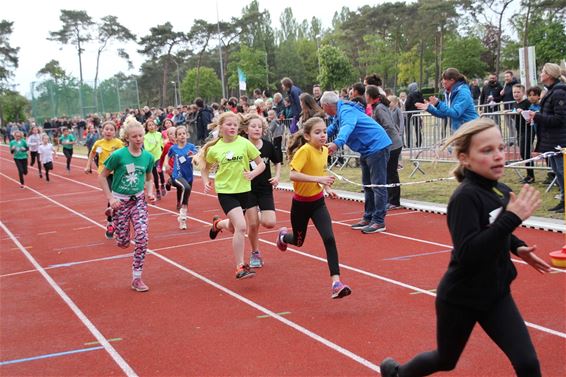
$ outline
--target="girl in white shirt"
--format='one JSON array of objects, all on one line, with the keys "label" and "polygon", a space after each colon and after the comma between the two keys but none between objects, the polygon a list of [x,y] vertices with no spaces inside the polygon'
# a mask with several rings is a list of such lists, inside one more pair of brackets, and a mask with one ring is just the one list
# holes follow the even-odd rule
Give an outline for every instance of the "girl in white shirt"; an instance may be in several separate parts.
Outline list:
[{"label": "girl in white shirt", "polygon": [[[52,144],[51,145],[49,137],[47,134],[43,134],[41,138],[42,142],[37,148],[37,153],[39,154],[38,161],[38,165],[42,164],[45,170],[46,181],[50,182],[49,181],[49,171],[53,169],[53,160],[56,154]],[[40,178],[41,176],[41,169],[40,171]]]}]

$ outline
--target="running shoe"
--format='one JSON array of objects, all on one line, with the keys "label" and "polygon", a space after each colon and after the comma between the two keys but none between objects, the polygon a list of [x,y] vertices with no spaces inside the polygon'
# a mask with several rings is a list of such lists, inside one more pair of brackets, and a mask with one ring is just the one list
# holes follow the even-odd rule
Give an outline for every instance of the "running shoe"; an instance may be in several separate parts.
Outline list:
[{"label": "running shoe", "polygon": [[155,192],[156,200],[161,200],[161,194],[159,189],[156,189],[156,194]]},{"label": "running shoe", "polygon": [[108,217],[112,217],[113,215],[113,211],[112,207],[107,207],[105,211],[105,216]]},{"label": "running shoe", "polygon": [[334,299],[338,299],[342,298],[351,294],[351,288],[348,286],[339,281],[337,281],[332,284],[332,293],[331,298]]},{"label": "running shoe", "polygon": [[139,292],[145,292],[149,290],[149,287],[140,279],[142,278],[134,278],[132,281],[131,288],[136,291]]},{"label": "running shoe", "polygon": [[108,223],[106,229],[105,234],[106,238],[110,240],[113,239],[115,231],[115,229],[112,223]]},{"label": "running shoe", "polygon": [[398,377],[398,369],[400,365],[398,362],[391,358],[387,358],[382,361],[382,362],[380,366],[380,372],[382,376],[383,377]]},{"label": "running shoe", "polygon": [[167,195],[167,191],[164,185],[161,185],[160,188],[160,192],[162,197],[165,197]]},{"label": "running shoe", "polygon": [[255,268],[261,268],[263,265],[263,261],[261,253],[258,251],[252,251],[251,253],[250,260],[250,264],[249,262],[250,267]]},{"label": "running shoe", "polygon": [[359,222],[352,225],[351,226],[352,229],[361,229],[369,225],[370,223],[370,221],[363,219],[359,221]]},{"label": "running shoe", "polygon": [[372,223],[361,229],[361,232],[365,234],[369,234],[373,233],[382,232],[386,230],[385,224]]},{"label": "running shoe", "polygon": [[276,242],[276,244],[280,251],[286,251],[287,249],[288,244],[287,243],[283,241],[283,237],[288,233],[288,229],[285,227],[283,227],[279,230]]},{"label": "running shoe", "polygon": [[256,273],[253,269],[251,269],[249,265],[244,264],[244,265],[239,266],[236,271],[236,279],[240,280],[243,279],[255,277]]},{"label": "running shoe", "polygon": [[172,184],[171,179],[168,179],[165,185],[165,189],[168,191],[172,190],[171,189]]},{"label": "running shoe", "polygon": [[186,218],[187,217],[179,216],[178,219],[179,225],[179,229],[184,230],[186,230],[187,229]]},{"label": "running shoe", "polygon": [[217,228],[217,225],[220,220],[220,217],[218,216],[214,216],[213,218],[212,225],[210,229],[209,234],[210,239],[215,239],[221,230]]}]

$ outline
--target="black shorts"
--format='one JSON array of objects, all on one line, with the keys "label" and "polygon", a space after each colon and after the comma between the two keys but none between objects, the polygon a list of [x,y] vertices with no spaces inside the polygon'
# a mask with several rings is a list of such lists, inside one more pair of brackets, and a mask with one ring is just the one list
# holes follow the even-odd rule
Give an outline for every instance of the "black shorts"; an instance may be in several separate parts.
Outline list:
[{"label": "black shorts", "polygon": [[242,192],[244,193],[230,194],[218,193],[219,202],[225,214],[227,214],[233,209],[237,207],[241,207],[244,211],[249,208],[254,207],[250,203],[250,192]]},{"label": "black shorts", "polygon": [[259,190],[250,192],[250,207],[248,208],[259,206],[260,211],[264,211],[269,210],[275,211],[274,198],[272,190]]}]

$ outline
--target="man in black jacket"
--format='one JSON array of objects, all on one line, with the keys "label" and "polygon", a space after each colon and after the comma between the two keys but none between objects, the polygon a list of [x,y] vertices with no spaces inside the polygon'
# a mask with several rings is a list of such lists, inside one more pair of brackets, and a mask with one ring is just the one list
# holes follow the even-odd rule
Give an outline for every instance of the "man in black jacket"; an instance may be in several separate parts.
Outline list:
[{"label": "man in black jacket", "polygon": [[207,137],[208,137],[209,131],[207,127],[211,123],[214,116],[213,110],[209,106],[205,106],[203,99],[199,97],[197,97],[194,102],[194,103],[198,108],[196,119],[197,139],[197,144],[202,145]]}]

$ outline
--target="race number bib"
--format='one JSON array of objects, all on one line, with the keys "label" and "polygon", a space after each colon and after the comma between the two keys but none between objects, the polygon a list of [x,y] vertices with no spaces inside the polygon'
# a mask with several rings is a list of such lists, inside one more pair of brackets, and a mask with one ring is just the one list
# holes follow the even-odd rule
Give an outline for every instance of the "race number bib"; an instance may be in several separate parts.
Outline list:
[{"label": "race number bib", "polygon": [[127,172],[130,174],[134,173],[136,169],[135,168],[135,164],[131,163],[132,164],[127,164],[126,167]]},{"label": "race number bib", "polygon": [[96,153],[99,154],[103,152],[102,146],[101,148],[100,146],[96,148]]},{"label": "race number bib", "polygon": [[180,156],[179,158],[179,162],[182,164],[183,164],[187,161],[185,157],[184,156]]}]

